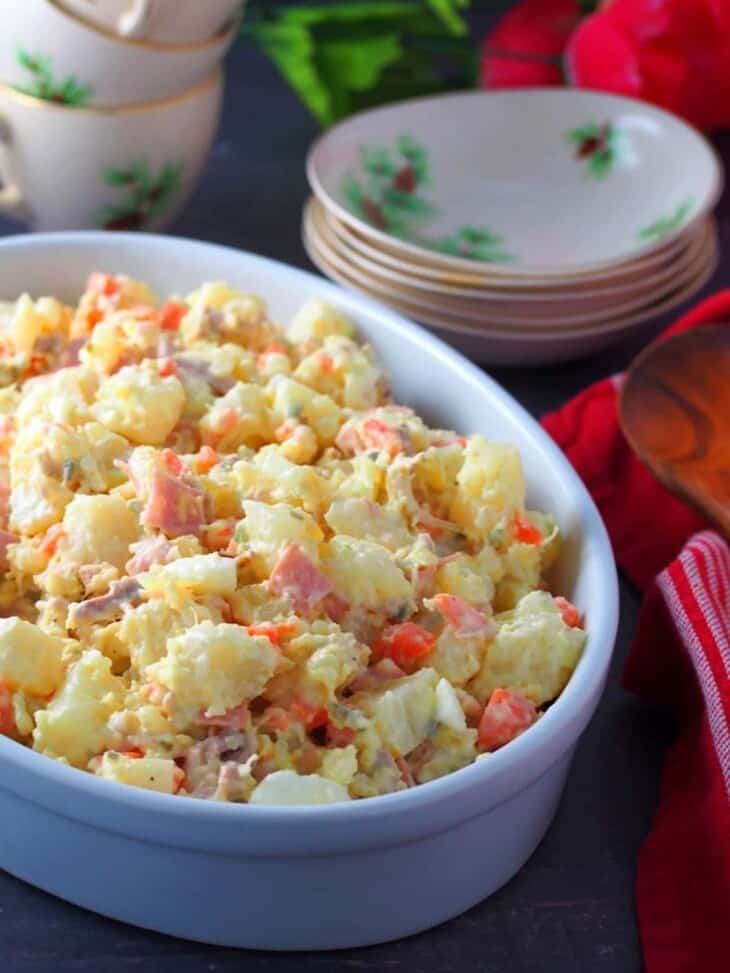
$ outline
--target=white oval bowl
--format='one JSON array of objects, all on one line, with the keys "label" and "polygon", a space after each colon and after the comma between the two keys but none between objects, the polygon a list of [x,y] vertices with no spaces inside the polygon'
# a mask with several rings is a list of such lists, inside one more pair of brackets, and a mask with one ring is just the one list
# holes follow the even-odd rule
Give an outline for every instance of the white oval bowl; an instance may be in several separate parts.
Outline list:
[{"label": "white oval bowl", "polygon": [[398,398],[440,424],[513,442],[522,450],[531,504],[553,511],[567,536],[555,582],[588,616],[586,651],[564,692],[535,726],[502,750],[456,773],[404,792],[328,807],[283,808],[233,805],[161,795],[105,781],[42,756],[5,738],[0,738],[0,868],[82,907],[140,926],[208,943],[267,949],[324,949],[360,946],[410,935],[461,913],[501,886],[522,866],[547,830],[557,807],[575,747],[600,699],[615,638],[618,610],[615,565],[604,526],[586,490],[564,456],[524,409],[481,371],[424,330],[379,305],[306,273],[267,259],[214,245],[167,237],[68,232],[0,240],[0,300],[24,291],[76,299],[91,268],[124,272],[148,281],[159,293],[185,292],[212,278],[265,295],[276,318],[286,322],[305,299],[318,295],[351,316],[391,372]]},{"label": "white oval bowl", "polygon": [[[722,188],[722,165],[709,143],[695,130],[675,116],[643,102],[585,90],[540,88],[492,92],[467,92],[407,101],[357,114],[323,134],[308,153],[307,172],[312,189],[341,220],[355,227],[365,236],[440,265],[474,271],[485,266],[506,276],[530,273],[564,273],[604,267],[647,253],[668,242],[713,208]],[[578,158],[570,136],[587,125],[611,126],[615,162],[600,177],[593,172],[590,158]],[[489,230],[499,238],[487,260],[451,256],[427,244],[470,227]],[[394,201],[394,189],[409,198],[408,208]],[[661,221],[665,224],[649,236],[646,231]],[[399,149],[403,137],[410,141],[408,151]],[[417,221],[409,215],[418,209],[422,217]],[[405,170],[408,190],[400,189]]]}]

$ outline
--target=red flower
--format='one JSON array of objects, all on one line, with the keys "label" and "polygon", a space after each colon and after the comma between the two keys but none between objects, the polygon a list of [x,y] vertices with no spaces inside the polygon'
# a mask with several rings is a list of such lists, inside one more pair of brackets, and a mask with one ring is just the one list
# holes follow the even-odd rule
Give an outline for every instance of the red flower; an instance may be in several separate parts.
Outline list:
[{"label": "red flower", "polygon": [[552,85],[564,84],[562,56],[567,42],[580,19],[580,6],[578,0],[523,0],[498,21],[496,28],[484,39],[481,68],[481,87],[497,88]]},{"label": "red flower", "polygon": [[730,124],[730,4],[725,0],[613,0],[597,13],[585,19],[571,37],[566,54],[566,66],[569,80],[576,85],[645,99],[680,115],[701,128],[708,129]]}]

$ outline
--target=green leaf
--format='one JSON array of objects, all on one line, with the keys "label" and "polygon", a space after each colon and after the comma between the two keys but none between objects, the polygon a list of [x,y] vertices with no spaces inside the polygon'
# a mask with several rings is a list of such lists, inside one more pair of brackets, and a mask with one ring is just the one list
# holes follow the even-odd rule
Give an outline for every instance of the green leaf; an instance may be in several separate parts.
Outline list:
[{"label": "green leaf", "polygon": [[[250,0],[243,36],[267,54],[315,117],[325,126],[350,113],[373,104],[458,87],[468,87],[475,82],[478,61],[476,47],[467,37],[456,9],[468,6],[468,0],[411,0],[405,3],[388,0],[351,0],[347,2],[278,8],[261,0]],[[444,49],[444,41],[459,45]]]},{"label": "green leaf", "polygon": [[427,0],[428,4],[434,12],[451,32],[456,35],[465,35],[467,32],[467,25],[455,9],[459,7],[463,9],[469,7],[469,0]]},{"label": "green leaf", "polygon": [[397,173],[397,166],[392,159],[390,152],[386,149],[382,147],[371,147],[363,146],[360,151],[361,165],[365,172],[372,176],[384,178],[391,178]]},{"label": "green leaf", "polygon": [[589,171],[595,178],[602,179],[606,177],[612,170],[615,159],[613,149],[607,148],[597,152],[591,156],[588,165]]},{"label": "green leaf", "polygon": [[395,189],[389,188],[383,192],[383,201],[388,209],[421,219],[431,217],[434,213],[433,206],[426,200],[412,193],[405,193]]},{"label": "green leaf", "polygon": [[341,185],[341,192],[344,199],[355,213],[362,214],[363,192],[359,182],[353,174],[348,172],[343,178]]},{"label": "green leaf", "polygon": [[600,134],[600,127],[597,123],[589,122],[566,133],[565,137],[568,142],[575,145],[580,145],[584,142],[590,139],[597,138]]},{"label": "green leaf", "polygon": [[465,226],[459,232],[459,236],[466,244],[478,246],[489,245],[493,246],[502,242],[502,238],[484,226],[480,228],[469,226]]}]

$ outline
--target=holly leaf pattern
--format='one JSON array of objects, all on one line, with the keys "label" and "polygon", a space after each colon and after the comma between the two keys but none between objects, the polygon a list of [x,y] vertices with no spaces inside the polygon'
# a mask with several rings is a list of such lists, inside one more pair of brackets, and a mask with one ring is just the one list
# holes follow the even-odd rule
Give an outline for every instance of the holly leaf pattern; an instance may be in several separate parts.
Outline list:
[{"label": "holly leaf pattern", "polygon": [[118,203],[107,206],[101,215],[100,224],[107,229],[142,230],[153,220],[160,216],[170,207],[179,189],[184,169],[183,164],[178,162],[165,163],[155,174],[144,160],[131,160],[125,166],[108,168],[103,175],[105,184],[125,191]]},{"label": "holly leaf pattern", "polygon": [[681,226],[690,214],[694,206],[694,201],[692,197],[688,197],[680,203],[672,213],[641,229],[636,236],[638,240],[644,242],[659,242]]},{"label": "holly leaf pattern", "polygon": [[601,124],[590,121],[565,133],[565,141],[573,147],[574,159],[586,163],[586,171],[589,176],[598,180],[606,178],[620,163],[625,153],[625,133],[609,122]]},{"label": "holly leaf pattern", "polygon": [[17,89],[34,97],[49,101],[78,107],[87,104],[93,95],[93,91],[90,86],[79,83],[74,77],[70,76],[60,81],[55,81],[50,58],[41,54],[32,54],[20,48],[16,53],[16,59],[19,65],[30,74],[31,78],[27,86],[16,85]]},{"label": "holly leaf pattern", "polygon": [[403,240],[433,250],[456,256],[487,262],[506,262],[516,259],[504,249],[502,237],[488,227],[467,225],[450,234],[435,238],[426,233],[424,227],[437,213],[437,209],[421,191],[428,181],[429,163],[427,149],[409,135],[402,135],[396,141],[394,147],[364,146],[360,149],[360,173],[346,171],[340,186],[341,198],[354,214],[376,228]]}]

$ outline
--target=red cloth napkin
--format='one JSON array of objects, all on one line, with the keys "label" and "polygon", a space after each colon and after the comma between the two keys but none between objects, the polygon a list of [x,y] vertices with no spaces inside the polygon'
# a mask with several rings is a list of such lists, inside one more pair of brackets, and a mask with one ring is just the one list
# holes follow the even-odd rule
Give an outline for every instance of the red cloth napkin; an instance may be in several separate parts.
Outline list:
[{"label": "red cloth napkin", "polygon": [[[671,704],[678,713],[679,736],[665,758],[660,802],[651,830],[639,855],[636,894],[638,915],[647,973],[717,973],[730,969],[728,938],[730,931],[730,546],[701,517],[667,492],[637,460],[622,435],[617,418],[617,398],[621,375],[590,387],[557,412],[545,416],[542,423],[565,452],[585,482],[605,520],[620,567],[645,594],[638,631],[624,671],[624,686],[651,700]],[[704,323],[730,321],[730,289],[708,299],[665,332],[665,337]]]}]

